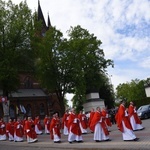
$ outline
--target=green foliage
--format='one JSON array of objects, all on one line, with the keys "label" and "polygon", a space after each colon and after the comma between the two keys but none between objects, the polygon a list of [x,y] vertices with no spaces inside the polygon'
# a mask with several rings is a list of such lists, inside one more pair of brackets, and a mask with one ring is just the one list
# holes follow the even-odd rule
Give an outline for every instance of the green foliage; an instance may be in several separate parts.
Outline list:
[{"label": "green foliage", "polygon": [[112,85],[110,80],[112,80],[108,77],[107,73],[106,75],[102,75],[104,76],[100,75],[103,77],[103,80],[101,80],[101,86],[99,92],[100,98],[103,99],[104,99],[105,105],[109,110],[110,108],[114,107],[114,94],[113,85]]},{"label": "green foliage", "polygon": [[39,58],[37,62],[38,74],[42,84],[50,91],[56,92],[59,100],[63,108],[64,108],[63,100],[66,93],[73,93],[77,95],[74,99],[74,103],[77,107],[78,103],[81,107],[85,99],[85,95],[87,90],[94,89],[99,89],[100,85],[98,80],[101,80],[99,75],[101,71],[104,72],[108,65],[113,65],[113,62],[110,60],[105,60],[103,50],[99,48],[102,42],[95,37],[95,36],[79,26],[75,27],[71,27],[68,31],[68,39],[64,38],[62,33],[54,27],[49,30],[43,38],[41,43],[39,45]]},{"label": "green foliage", "polygon": [[27,2],[22,2],[18,5],[13,4],[11,0],[9,0],[7,4],[5,1],[0,0],[0,88],[3,89],[3,94],[8,96],[8,92],[9,93],[17,88],[19,84],[19,78],[18,76],[21,71],[29,71],[33,70],[34,60],[33,58],[34,54],[31,48],[31,40],[33,33],[32,17],[31,12],[26,3]]},{"label": "green foliage", "polygon": [[73,78],[75,85],[75,96],[73,105],[77,107],[78,110],[77,104],[78,105],[79,103],[79,108],[84,103],[85,99],[85,94],[91,91],[99,91],[99,90],[102,85],[103,78],[101,74],[101,72],[106,72],[106,68],[111,65],[112,67],[113,65],[113,64],[112,60],[106,59],[105,59],[103,50],[100,47],[102,43],[101,41],[97,39],[97,37],[93,35],[95,34],[90,34],[87,30],[80,27],[81,26],[76,26],[75,28],[71,27],[69,31],[68,29],[68,34],[70,38],[69,41],[71,48],[72,54],[70,59],[74,59],[73,68]]},{"label": "green foliage", "polygon": [[[150,97],[146,97],[146,98],[139,99],[137,100],[133,100],[134,105],[137,107],[137,110],[140,106],[150,104]],[[126,105],[128,107],[130,103],[128,101]]]},{"label": "green foliage", "polygon": [[117,92],[117,96],[118,98],[127,100],[127,102],[133,101],[136,100],[140,100],[146,97],[144,85],[144,81],[142,79],[141,81],[137,79],[133,80],[129,83],[125,83],[121,84],[116,88]]}]

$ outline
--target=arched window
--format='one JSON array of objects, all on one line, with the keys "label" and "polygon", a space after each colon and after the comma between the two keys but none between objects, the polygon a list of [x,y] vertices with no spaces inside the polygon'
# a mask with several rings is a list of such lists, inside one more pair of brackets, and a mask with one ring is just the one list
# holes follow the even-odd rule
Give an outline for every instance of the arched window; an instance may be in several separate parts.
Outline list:
[{"label": "arched window", "polygon": [[10,117],[11,118],[15,118],[16,117],[15,114],[16,116],[15,111],[16,113],[15,106],[14,105],[10,105],[9,113]]},{"label": "arched window", "polygon": [[40,106],[40,115],[45,115],[45,108],[43,103],[41,103]]},{"label": "arched window", "polygon": [[29,105],[28,103],[26,107],[26,112],[27,116],[32,116],[31,107],[30,103]]}]

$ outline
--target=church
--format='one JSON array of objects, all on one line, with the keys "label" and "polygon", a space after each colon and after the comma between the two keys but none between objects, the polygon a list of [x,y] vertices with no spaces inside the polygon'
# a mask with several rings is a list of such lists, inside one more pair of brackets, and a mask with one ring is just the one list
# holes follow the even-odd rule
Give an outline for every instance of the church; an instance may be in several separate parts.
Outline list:
[{"label": "church", "polygon": [[[42,88],[38,82],[31,74],[27,73],[25,73],[19,75],[20,82],[20,86],[16,92],[11,93],[7,99],[5,99],[2,96],[2,92],[0,89],[0,118],[2,117],[13,118],[17,118],[18,116],[24,118],[22,117],[30,116],[34,118],[35,117],[38,115],[42,119],[47,115],[52,116],[53,112],[60,112],[61,108],[60,108],[58,100],[56,95],[53,93],[50,94],[46,92],[46,90]],[[48,19],[46,24],[44,17],[40,4],[39,0],[38,2],[38,9],[37,13],[38,17],[38,21],[41,21],[42,23],[42,27],[41,36],[45,36],[44,35],[47,30],[50,30],[51,25],[49,16],[48,14]],[[8,105],[8,112],[9,113],[5,112],[4,108],[7,107]],[[1,101],[4,99],[5,101]]]}]

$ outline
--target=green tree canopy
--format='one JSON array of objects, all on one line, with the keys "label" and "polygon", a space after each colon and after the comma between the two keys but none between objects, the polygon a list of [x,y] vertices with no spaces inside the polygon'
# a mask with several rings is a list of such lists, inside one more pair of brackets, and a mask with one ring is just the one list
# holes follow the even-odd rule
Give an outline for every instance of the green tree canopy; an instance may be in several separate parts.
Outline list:
[{"label": "green tree canopy", "polygon": [[113,61],[104,59],[104,53],[102,49],[100,49],[101,41],[97,39],[94,35],[89,33],[86,29],[81,28],[79,25],[75,27],[71,27],[68,31],[68,38],[64,38],[62,33],[54,27],[49,30],[43,38],[41,44],[39,44],[39,58],[37,62],[37,65],[39,77],[44,86],[52,92],[56,92],[59,100],[62,107],[62,114],[64,111],[64,104],[63,100],[66,93],[74,93],[79,100],[79,97],[81,102],[80,105],[81,105],[85,99],[85,95],[88,90],[93,89],[99,89],[100,85],[98,84],[98,80],[100,80],[99,76],[100,72],[105,70],[109,65],[113,65]]},{"label": "green tree canopy", "polygon": [[146,97],[144,85],[144,81],[143,80],[135,79],[136,80],[132,80],[132,81],[127,83],[119,84],[116,89],[117,91],[117,97],[122,99],[127,100],[127,102],[133,101],[145,98]]},{"label": "green tree canopy", "polygon": [[15,90],[18,87],[19,83],[19,78],[18,76],[20,71],[28,71],[28,72],[33,70],[34,59],[33,58],[34,55],[31,46],[31,39],[34,32],[33,25],[33,14],[32,16],[31,11],[27,6],[26,2],[22,2],[18,5],[13,4],[11,0],[10,0],[6,3],[5,1],[1,0],[0,1],[0,88],[3,89],[3,95],[8,96],[8,93]]}]

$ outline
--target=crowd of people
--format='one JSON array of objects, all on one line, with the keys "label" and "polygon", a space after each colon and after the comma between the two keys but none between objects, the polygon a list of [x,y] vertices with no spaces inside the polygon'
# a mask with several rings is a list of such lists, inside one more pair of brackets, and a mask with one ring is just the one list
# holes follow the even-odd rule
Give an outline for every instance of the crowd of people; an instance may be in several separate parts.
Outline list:
[{"label": "crowd of people", "polygon": [[[58,114],[59,113],[54,113],[51,119],[48,115],[46,115],[43,121],[44,126],[42,127],[41,121],[38,115],[34,120],[30,117],[23,119],[25,120],[20,120],[19,118],[16,120],[9,119],[9,123],[5,123],[1,117],[0,122],[0,141],[7,140],[11,141],[20,142],[24,141],[25,138],[28,143],[38,142],[38,138],[37,135],[41,135],[44,131],[45,134],[50,134],[50,138],[55,142],[53,143],[61,143],[61,134],[63,134],[68,137],[68,141],[70,144],[74,142],[79,142],[77,143],[83,142],[83,138],[82,135],[87,133],[89,132],[93,133],[93,139],[95,142],[108,141],[112,141],[109,137],[110,132],[112,124],[111,120],[108,113],[108,111],[104,106],[103,108],[97,107],[95,111],[92,107],[90,113],[86,114],[81,111],[77,114],[73,108],[69,112],[67,109],[63,116],[61,120]],[[126,141],[137,141],[140,139],[136,137],[135,132],[133,131],[145,129],[142,125],[142,123],[136,112],[136,108],[133,103],[134,102],[130,102],[130,104],[128,108],[125,107],[125,103],[123,100],[116,113],[114,118],[118,128],[122,133],[123,140]]]}]

